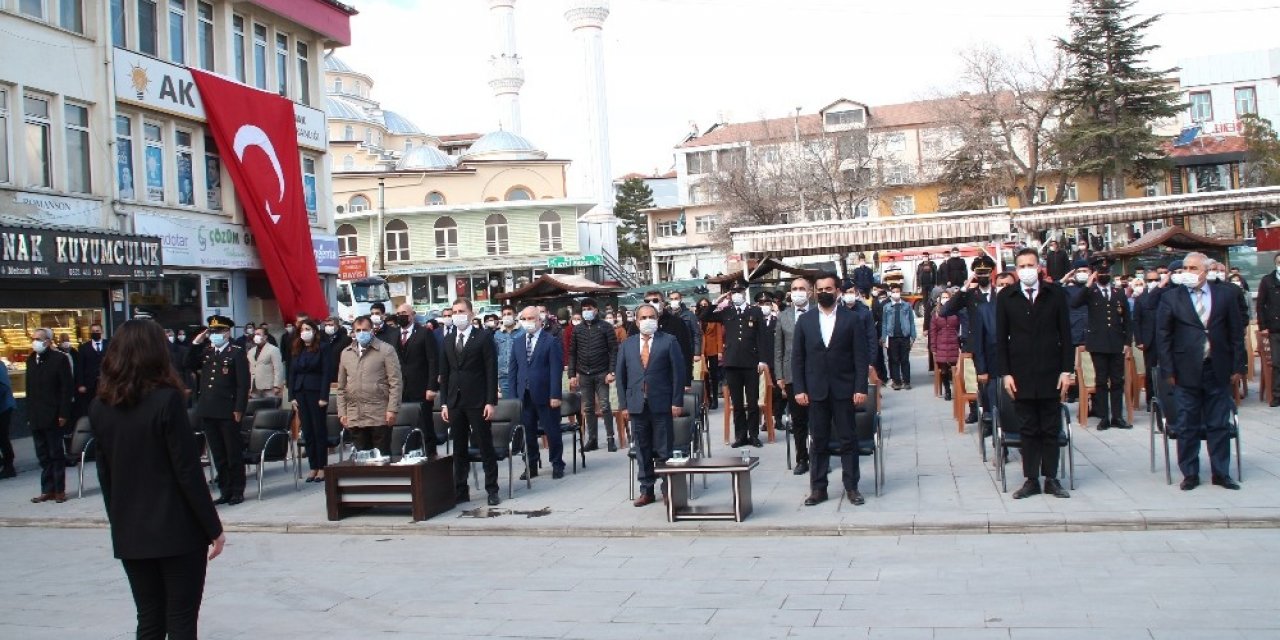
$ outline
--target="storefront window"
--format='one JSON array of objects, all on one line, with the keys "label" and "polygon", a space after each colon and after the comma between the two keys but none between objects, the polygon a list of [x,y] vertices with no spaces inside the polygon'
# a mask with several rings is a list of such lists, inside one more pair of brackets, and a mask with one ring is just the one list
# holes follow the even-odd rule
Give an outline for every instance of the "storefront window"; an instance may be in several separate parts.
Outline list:
[{"label": "storefront window", "polygon": [[74,344],[89,340],[89,326],[103,323],[103,312],[99,309],[76,309],[7,309],[0,312],[0,360],[7,369],[10,376],[15,397],[22,398],[26,396],[26,360],[31,353],[31,335],[38,328],[48,328],[57,336],[68,334]]},{"label": "storefront window", "polygon": [[190,328],[202,325],[204,321],[201,314],[200,277],[196,275],[169,275],[158,281],[138,281],[129,283],[129,302],[133,315],[146,315],[167,328]]},{"label": "storefront window", "polygon": [[453,298],[448,277],[443,275],[434,275],[430,277],[431,281],[431,302],[434,304],[442,304],[452,302]]},{"label": "storefront window", "polygon": [[230,283],[229,279],[221,278],[210,278],[206,280],[205,294],[206,306],[210,308],[218,308],[226,310],[230,307],[229,296]]}]

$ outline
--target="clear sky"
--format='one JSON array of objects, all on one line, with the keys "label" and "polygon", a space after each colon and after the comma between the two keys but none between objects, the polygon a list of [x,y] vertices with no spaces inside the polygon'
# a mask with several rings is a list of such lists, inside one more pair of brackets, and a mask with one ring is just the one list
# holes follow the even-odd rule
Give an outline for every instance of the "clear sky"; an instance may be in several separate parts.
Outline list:
[{"label": "clear sky", "polygon": [[[673,149],[695,122],[702,130],[719,119],[738,121],[787,116],[800,106],[808,114],[841,97],[875,105],[927,98],[954,85],[957,50],[987,42],[1012,49],[1051,45],[1052,38],[1066,34],[1069,0],[670,0],[613,0],[604,32],[613,175],[670,169]],[[348,64],[375,77],[374,97],[433,135],[496,130],[497,112],[489,85],[489,56],[495,48],[487,0],[350,0],[360,13],[353,20],[353,45],[337,52]],[[581,80],[577,44],[563,18],[563,0],[518,0],[516,6],[517,45],[526,75],[521,102],[524,135],[553,156],[572,159],[582,134],[577,126]],[[1185,57],[1279,47],[1280,0],[1139,0],[1138,12],[1166,14],[1150,31],[1149,41],[1162,47],[1151,57],[1156,68],[1169,68]]]}]

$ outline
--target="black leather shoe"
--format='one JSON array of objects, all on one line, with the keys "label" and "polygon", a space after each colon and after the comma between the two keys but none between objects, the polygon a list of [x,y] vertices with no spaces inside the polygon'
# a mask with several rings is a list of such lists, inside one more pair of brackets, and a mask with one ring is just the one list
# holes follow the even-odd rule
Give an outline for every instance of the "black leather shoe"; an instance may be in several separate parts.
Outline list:
[{"label": "black leather shoe", "polygon": [[490,506],[497,506],[501,501],[499,495],[495,493],[490,493],[487,497],[487,504]]},{"label": "black leather shoe", "polygon": [[1269,404],[1269,407],[1280,407],[1280,396],[1277,397],[1272,399]]},{"label": "black leather shoe", "polygon": [[1021,487],[1012,494],[1014,500],[1021,499],[1040,494],[1041,492],[1041,488],[1037,480],[1033,479],[1027,479]]},{"label": "black leather shoe", "polygon": [[754,437],[749,440],[749,442],[752,447],[759,448],[763,447],[763,444],[759,437]]},{"label": "black leather shoe", "polygon": [[229,501],[229,496],[225,495],[221,495],[218,499],[214,500],[215,505],[227,504]]},{"label": "black leather shoe", "polygon": [[470,501],[469,493],[465,492],[461,493],[455,493],[455,504],[460,504],[465,503]]},{"label": "black leather shoe", "polygon": [[804,506],[814,506],[826,501],[828,499],[828,495],[826,491],[812,491],[804,502]]},{"label": "black leather shoe", "polygon": [[865,500],[862,494],[857,489],[846,491],[847,498],[851,504],[858,506],[865,505]]},{"label": "black leather shoe", "polygon": [[552,476],[553,479],[562,479],[564,476],[564,471],[561,467],[556,469],[553,469]]},{"label": "black leather shoe", "polygon": [[17,476],[16,469],[12,466],[4,466],[0,471],[0,479],[4,479],[13,478]]},{"label": "black leather shoe", "polygon": [[655,494],[651,493],[643,493],[633,502],[633,506],[638,507],[643,507],[656,502]]},{"label": "black leather shoe", "polygon": [[1133,425],[1122,419],[1112,420],[1112,427],[1119,429],[1132,429]]},{"label": "black leather shoe", "polygon": [[793,470],[793,475],[799,476],[807,474],[809,471],[809,465],[804,462],[800,462],[796,464]]},{"label": "black leather shoe", "polygon": [[1065,489],[1062,486],[1058,480],[1053,478],[1046,478],[1044,485],[1044,493],[1052,495],[1058,498],[1070,498],[1069,492]]},{"label": "black leather shoe", "polygon": [[993,423],[984,421],[981,427],[981,436],[984,438],[992,436],[993,432]]},{"label": "black leather shoe", "polygon": [[1182,491],[1191,491],[1198,487],[1200,483],[1199,477],[1195,476],[1185,476],[1179,486]]},{"label": "black leather shoe", "polygon": [[609,438],[607,444],[607,452],[615,452],[619,449],[614,438]]},{"label": "black leather shoe", "polygon": [[1107,420],[1100,420],[1096,427],[1096,431],[1102,431],[1107,430],[1111,427],[1111,423]]},{"label": "black leather shoe", "polygon": [[244,499],[243,495],[237,495],[230,497],[227,502],[228,505],[237,505],[243,503]]},{"label": "black leather shoe", "polygon": [[582,450],[584,452],[594,451],[599,449],[598,442],[594,440],[592,440],[583,445]]},{"label": "black leather shoe", "polygon": [[1239,490],[1241,486],[1229,477],[1221,476],[1214,476],[1211,481],[1214,485],[1220,486],[1226,489],[1235,490]]},{"label": "black leather shoe", "polygon": [[979,421],[979,417],[976,411],[970,410],[965,419],[965,424],[974,424]]},{"label": "black leather shoe", "polygon": [[524,471],[518,479],[522,481],[526,481],[532,478],[537,477],[538,474],[536,468],[531,470],[526,469],[525,473]]},{"label": "black leather shoe", "polygon": [[951,401],[952,399],[952,394],[950,389],[945,389],[943,397],[944,401]]},{"label": "black leather shoe", "polygon": [[892,383],[892,389],[895,390],[900,390],[902,387],[901,383],[895,381],[895,382]]},{"label": "black leather shoe", "polygon": [[747,440],[743,439],[735,439],[730,446],[733,448],[739,448],[747,444]]},{"label": "black leather shoe", "polygon": [[908,382],[904,384],[904,389],[906,390],[910,390],[913,388],[911,383],[909,382]]}]

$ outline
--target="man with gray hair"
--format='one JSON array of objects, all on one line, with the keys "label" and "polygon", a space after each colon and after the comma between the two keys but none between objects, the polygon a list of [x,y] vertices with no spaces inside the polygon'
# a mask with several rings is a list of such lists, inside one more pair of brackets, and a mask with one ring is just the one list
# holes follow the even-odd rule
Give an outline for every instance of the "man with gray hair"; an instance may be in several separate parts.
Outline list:
[{"label": "man with gray hair", "polygon": [[41,469],[41,493],[30,500],[35,504],[52,500],[61,503],[66,501],[65,486],[66,458],[61,436],[62,430],[70,423],[73,386],[70,358],[52,346],[53,334],[47,327],[34,330],[31,343],[33,352],[27,357],[26,386],[26,411],[36,453]]}]

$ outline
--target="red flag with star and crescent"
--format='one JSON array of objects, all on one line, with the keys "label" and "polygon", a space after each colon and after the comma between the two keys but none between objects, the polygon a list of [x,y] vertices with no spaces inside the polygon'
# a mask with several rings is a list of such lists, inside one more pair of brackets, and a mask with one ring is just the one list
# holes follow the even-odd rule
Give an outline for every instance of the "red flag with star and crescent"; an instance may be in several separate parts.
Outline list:
[{"label": "red flag with star and crescent", "polygon": [[276,95],[255,89],[207,72],[190,69],[205,109],[208,126],[235,187],[237,196],[255,239],[261,261],[285,321],[292,322],[299,313],[306,313],[315,319],[328,316],[328,308],[319,279],[305,206],[293,102]]}]

